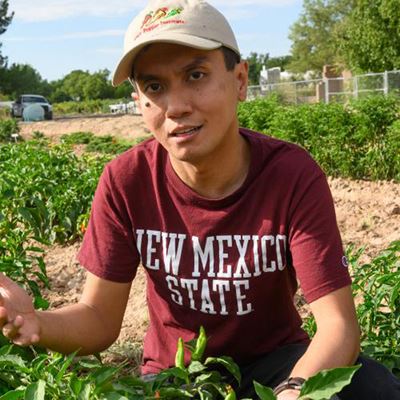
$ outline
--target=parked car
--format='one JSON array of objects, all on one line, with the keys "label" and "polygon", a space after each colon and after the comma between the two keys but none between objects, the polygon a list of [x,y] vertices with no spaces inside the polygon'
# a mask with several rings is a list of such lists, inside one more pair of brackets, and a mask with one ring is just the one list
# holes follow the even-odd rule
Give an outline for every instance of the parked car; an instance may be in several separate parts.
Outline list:
[{"label": "parked car", "polygon": [[44,115],[45,119],[50,120],[53,118],[53,113],[51,105],[45,97],[39,95],[29,94],[26,94],[19,96],[17,100],[12,104],[11,109],[11,117],[23,117],[24,109],[33,104],[37,104],[41,106],[44,111]]}]

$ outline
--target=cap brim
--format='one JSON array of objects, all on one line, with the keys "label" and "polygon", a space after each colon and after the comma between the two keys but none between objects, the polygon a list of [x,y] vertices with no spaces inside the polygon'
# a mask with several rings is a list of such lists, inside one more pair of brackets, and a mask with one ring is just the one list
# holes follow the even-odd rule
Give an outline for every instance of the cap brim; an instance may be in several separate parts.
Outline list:
[{"label": "cap brim", "polygon": [[169,43],[178,44],[189,47],[207,50],[213,50],[221,47],[222,43],[212,40],[201,38],[186,34],[176,34],[166,33],[165,35],[159,34],[154,40],[150,37],[146,40],[138,43],[131,49],[125,53],[118,63],[116,68],[113,74],[112,83],[114,87],[117,86],[126,80],[131,76],[132,66],[134,60],[138,53],[146,46],[153,43]]}]

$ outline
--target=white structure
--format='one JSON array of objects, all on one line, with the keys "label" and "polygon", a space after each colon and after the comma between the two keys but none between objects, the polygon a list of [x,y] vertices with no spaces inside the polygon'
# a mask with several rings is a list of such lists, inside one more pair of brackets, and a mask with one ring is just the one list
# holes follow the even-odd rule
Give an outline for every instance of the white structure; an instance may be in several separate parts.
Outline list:
[{"label": "white structure", "polygon": [[123,113],[124,114],[128,113],[133,114],[140,114],[139,108],[137,102],[135,101],[131,101],[127,103],[122,103],[109,105],[110,112],[113,114],[119,114]]},{"label": "white structure", "polygon": [[262,89],[262,90],[267,89],[268,85],[274,84],[279,82],[281,78],[281,71],[280,67],[276,67],[268,69],[264,66],[260,73],[259,83]]}]

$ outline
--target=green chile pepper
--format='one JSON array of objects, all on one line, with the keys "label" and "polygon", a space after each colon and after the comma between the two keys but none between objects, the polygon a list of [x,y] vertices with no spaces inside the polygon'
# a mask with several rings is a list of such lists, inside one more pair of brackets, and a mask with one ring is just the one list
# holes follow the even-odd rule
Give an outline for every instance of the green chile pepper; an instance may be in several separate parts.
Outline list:
[{"label": "green chile pepper", "polygon": [[184,358],[185,354],[184,349],[184,342],[182,338],[179,338],[178,342],[176,355],[175,358],[175,366],[181,369],[185,369],[185,362]]},{"label": "green chile pepper", "polygon": [[198,339],[197,339],[195,348],[192,353],[192,357],[191,357],[193,361],[201,361],[202,358],[207,344],[207,338],[204,327],[202,326],[201,325]]},{"label": "green chile pepper", "polygon": [[224,399],[225,400],[235,400],[237,399],[236,394],[232,387],[229,384],[226,388],[227,390],[227,394]]}]

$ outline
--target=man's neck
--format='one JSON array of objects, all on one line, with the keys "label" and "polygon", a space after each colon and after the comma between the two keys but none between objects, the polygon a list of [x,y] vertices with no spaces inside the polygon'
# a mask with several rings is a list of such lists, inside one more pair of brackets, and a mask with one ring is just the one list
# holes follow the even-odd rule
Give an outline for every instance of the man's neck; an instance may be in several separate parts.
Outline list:
[{"label": "man's neck", "polygon": [[222,154],[218,153],[199,163],[194,164],[174,159],[170,157],[171,163],[173,168],[182,181],[200,195],[206,198],[213,199],[220,199],[228,196],[233,193],[242,186],[247,176],[250,164],[250,145],[243,136],[238,134],[233,141]]}]

